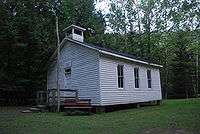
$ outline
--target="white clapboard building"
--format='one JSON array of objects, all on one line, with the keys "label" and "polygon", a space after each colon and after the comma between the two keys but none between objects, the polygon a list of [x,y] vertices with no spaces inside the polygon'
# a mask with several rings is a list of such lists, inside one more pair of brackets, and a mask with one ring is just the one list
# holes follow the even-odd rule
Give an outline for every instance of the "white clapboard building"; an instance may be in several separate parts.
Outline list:
[{"label": "white clapboard building", "polygon": [[[130,104],[134,103],[154,101],[158,101],[162,99],[161,90],[160,73],[159,69],[163,66],[157,64],[151,63],[129,54],[118,52],[107,48],[84,42],[84,38],[83,34],[86,29],[73,25],[72,25],[64,29],[65,34],[65,38],[62,40],[60,49],[59,70],[59,85],[60,89],[70,89],[77,90],[79,99],[91,99],[91,106],[106,106],[124,104]],[[57,74],[56,67],[57,63],[55,61],[50,63],[48,71],[47,82],[47,89],[49,90],[57,88],[56,83]],[[51,59],[55,59],[56,51]],[[61,96],[63,96],[61,92]]]}]

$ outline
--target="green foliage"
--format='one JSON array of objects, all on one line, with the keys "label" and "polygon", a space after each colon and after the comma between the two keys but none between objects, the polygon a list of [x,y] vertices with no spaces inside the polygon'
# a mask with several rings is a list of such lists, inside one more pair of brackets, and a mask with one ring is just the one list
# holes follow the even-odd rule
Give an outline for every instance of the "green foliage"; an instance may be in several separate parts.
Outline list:
[{"label": "green foliage", "polygon": [[62,8],[63,14],[64,15],[60,16],[62,20],[61,22],[60,29],[62,29],[69,25],[73,24],[87,28],[93,29],[95,32],[95,34],[91,35],[91,31],[86,34],[86,39],[91,42],[101,42],[101,36],[104,32],[105,28],[105,24],[102,13],[97,11],[96,11],[94,7],[94,0],[72,0],[74,1],[68,0],[63,0],[62,3]]},{"label": "green foliage", "polygon": [[[120,50],[128,52],[136,55],[142,57],[146,57],[149,61],[153,61],[165,65],[161,70],[163,94],[166,98],[169,92],[169,95],[176,94],[178,98],[178,95],[176,92],[186,92],[187,90],[189,96],[192,96],[198,92],[193,92],[199,89],[198,83],[199,67],[199,61],[196,57],[200,54],[199,47],[199,35],[200,37],[199,28],[200,23],[199,16],[199,10],[198,5],[200,4],[197,0],[192,1],[170,0],[164,0],[160,1],[152,0],[142,0],[137,2],[129,0],[123,1],[111,1],[111,6],[110,11],[107,15],[109,19],[108,24],[113,29],[113,33],[124,34],[119,37],[115,36],[117,41],[113,44]],[[178,85],[185,82],[189,85],[187,86],[183,84],[181,85],[185,88],[180,89]],[[107,40],[108,44],[111,40]],[[125,16],[121,14],[124,12]],[[180,84],[179,81],[183,81]],[[180,76],[179,78],[176,76]]]},{"label": "green foliage", "polygon": [[24,1],[18,0],[14,1],[10,0],[11,1],[1,1],[1,7],[0,12],[3,17],[1,20],[0,30],[1,32],[0,38],[1,46],[1,57],[2,65],[0,70],[3,75],[0,78],[0,80],[2,83],[7,85],[7,88],[17,88],[19,85],[30,90],[41,89],[44,87],[45,78],[45,74],[46,70],[45,65],[48,58],[48,50],[49,44],[54,44],[56,38],[50,38],[54,36],[54,24],[52,23],[54,20],[49,9],[48,4],[47,6],[48,1]]},{"label": "green foliage", "polygon": [[187,37],[188,35],[189,37],[188,33],[184,32],[178,32],[175,36],[175,42],[176,48],[175,55],[173,58],[172,64],[173,68],[172,70],[173,72],[173,93],[174,93],[176,97],[185,98],[186,98],[193,95],[192,88],[192,75],[193,73],[192,66],[193,68],[192,63],[190,60],[191,56],[187,49],[188,48],[189,40]]},{"label": "green foliage", "polygon": [[87,39],[92,41],[92,37],[95,42],[102,40],[100,35],[104,33],[104,22],[103,15],[99,12],[95,11],[94,6],[94,1],[92,0],[83,1],[77,0],[73,1],[69,0],[41,0],[37,1],[31,0],[0,0],[0,17],[1,15],[0,24],[0,53],[1,51],[0,58],[1,63],[0,70],[0,88],[12,90],[22,88],[28,90],[46,90],[46,83],[47,63],[49,58],[56,47],[55,15],[59,16],[59,20],[60,32],[61,34],[62,29],[72,24],[75,24],[86,28],[90,27],[96,31],[96,35],[94,36],[87,34]]},{"label": "green foliage", "polygon": [[[167,97],[168,93],[175,94],[181,90],[181,92],[188,92],[189,96],[198,93],[200,82],[199,78],[200,74],[200,67],[198,58],[200,54],[200,19],[199,0],[194,0],[190,1],[184,0],[143,0],[136,2],[133,0],[110,0],[110,11],[107,15],[103,15],[100,11],[95,10],[95,0],[40,0],[36,1],[32,0],[0,0],[0,7],[0,57],[1,64],[0,69],[0,88],[15,88],[22,87],[26,89],[46,89],[46,75],[47,69],[46,64],[50,56],[56,47],[55,18],[56,14],[59,19],[59,24],[60,34],[62,38],[62,29],[72,24],[78,25],[87,28],[93,29],[92,32],[87,29],[85,37],[87,42],[101,44],[116,50],[129,53],[163,65],[165,66],[161,70],[162,87],[164,95]],[[106,25],[113,30],[111,33],[104,33]],[[190,84],[188,86],[179,84],[179,78],[182,82]],[[182,85],[185,88],[179,89]]]}]

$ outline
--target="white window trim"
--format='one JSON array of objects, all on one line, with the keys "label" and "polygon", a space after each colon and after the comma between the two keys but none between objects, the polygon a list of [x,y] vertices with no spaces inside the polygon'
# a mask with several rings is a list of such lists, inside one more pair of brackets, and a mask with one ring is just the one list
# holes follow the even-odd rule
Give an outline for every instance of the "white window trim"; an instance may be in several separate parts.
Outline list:
[{"label": "white window trim", "polygon": [[[147,69],[146,74],[147,76],[147,87],[148,89],[152,89],[152,72],[151,69]],[[151,77],[149,80],[148,78],[148,73],[147,72],[150,71],[150,75]],[[149,81],[150,80],[151,80],[151,84],[150,82],[151,86],[150,88],[149,86],[149,82],[148,84]]]},{"label": "white window trim", "polygon": [[[69,61],[65,63],[64,68],[64,74],[65,78],[71,78],[72,73],[72,63],[73,62]],[[69,77],[66,77],[66,76],[65,72],[66,74],[65,70],[68,69],[70,69],[71,71]]]},{"label": "white window trim", "polygon": [[[133,69],[134,83],[134,89],[138,89],[136,90],[140,89],[140,70],[139,67],[134,67]],[[139,69],[138,70],[138,85],[139,87],[137,87],[135,86],[136,82],[135,84],[136,80],[135,73],[135,68]]]},{"label": "white window trim", "polygon": [[[117,82],[117,87],[120,91],[121,90],[125,89],[125,82],[124,71],[124,64],[117,64],[116,70]],[[118,77],[118,65],[119,65],[123,66],[123,88],[119,87],[118,84],[119,86]]]}]

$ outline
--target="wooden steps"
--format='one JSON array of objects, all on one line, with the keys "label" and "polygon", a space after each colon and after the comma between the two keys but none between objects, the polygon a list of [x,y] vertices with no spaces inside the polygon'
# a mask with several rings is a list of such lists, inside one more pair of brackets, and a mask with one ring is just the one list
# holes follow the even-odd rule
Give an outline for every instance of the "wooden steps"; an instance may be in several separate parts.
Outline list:
[{"label": "wooden steps", "polygon": [[86,100],[72,99],[68,100],[70,99],[66,99],[64,102],[64,106],[65,108],[70,107],[91,107],[91,105],[90,100]]},{"label": "wooden steps", "polygon": [[63,107],[66,109],[91,109],[93,107],[79,107],[81,106],[77,107],[73,106],[74,107]]},{"label": "wooden steps", "polygon": [[91,100],[85,100],[73,99],[69,99],[71,100],[66,99],[64,102],[64,109],[67,115],[73,115],[74,112],[77,116],[77,110],[79,114],[81,110],[82,114],[83,112],[89,114],[91,113],[92,107],[90,101]]},{"label": "wooden steps", "polygon": [[[60,98],[61,101],[60,102],[61,110],[63,110],[67,113],[75,113],[74,111],[79,111],[87,113],[89,111],[90,114],[92,110],[91,102],[90,104],[91,100],[89,99],[79,99],[78,94],[78,90],[68,89],[60,89],[60,92],[62,92]],[[47,104],[50,109],[50,110],[55,111],[54,109],[56,108],[57,100],[56,102],[57,98],[56,92],[57,94],[57,89],[48,89],[47,96],[47,100],[48,104]],[[70,115],[72,115],[71,114],[67,114]],[[73,114],[74,115],[76,114]]]}]

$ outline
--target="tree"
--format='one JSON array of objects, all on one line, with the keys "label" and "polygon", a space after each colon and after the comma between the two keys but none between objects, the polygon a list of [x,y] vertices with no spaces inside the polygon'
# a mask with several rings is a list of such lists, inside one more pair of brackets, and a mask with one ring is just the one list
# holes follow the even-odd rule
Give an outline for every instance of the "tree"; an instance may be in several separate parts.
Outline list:
[{"label": "tree", "polygon": [[[199,17],[199,9],[198,7],[199,3],[197,0],[191,1],[183,0],[164,0],[160,1],[150,0],[148,1],[144,0],[140,1],[134,0],[126,0],[122,1],[124,6],[119,6],[122,5],[119,1],[111,1],[111,6],[109,16],[109,23],[113,30],[116,42],[114,47],[117,47],[120,51],[125,50],[125,51],[136,55],[142,57],[148,57],[149,60],[154,61],[160,62],[165,67],[161,70],[162,88],[163,86],[165,96],[167,97],[167,93],[173,92],[175,84],[174,79],[176,75],[174,68],[183,64],[183,67],[188,68],[185,63],[192,64],[190,71],[186,71],[188,75],[193,75],[195,71],[195,82],[192,82],[192,87],[195,91],[198,87],[199,76],[198,65],[199,49],[196,49],[199,44],[199,28],[200,24]],[[190,55],[190,58],[185,61],[179,62],[174,59],[180,59],[180,57],[185,55],[177,55],[177,52],[183,51],[185,47],[180,47],[181,39],[177,42],[178,36],[186,40],[188,44],[184,44],[187,46],[185,51]],[[124,40],[119,40],[123,37],[123,38],[128,38],[125,43]],[[189,34],[180,34],[180,31],[184,32]],[[196,67],[193,66],[194,61],[196,63]],[[126,30],[128,34],[122,33]],[[118,37],[115,35],[119,35]]]},{"label": "tree", "polygon": [[105,22],[102,14],[101,13],[101,12],[96,11],[94,5],[94,0],[72,0],[74,1],[69,0],[65,0],[63,1],[62,2],[62,11],[63,13],[61,17],[62,21],[60,24],[60,28],[63,29],[68,26],[72,24],[78,25],[79,26],[84,27],[89,30],[88,31],[86,34],[86,40],[92,42],[102,42],[102,40],[101,35],[104,33],[105,29]]},{"label": "tree", "polygon": [[173,76],[173,82],[172,80],[173,86],[173,92],[175,96],[175,97],[180,98],[188,98],[188,97],[193,95],[192,88],[192,63],[190,59],[191,57],[190,53],[188,51],[188,47],[189,41],[187,37],[188,34],[189,33],[180,31],[181,32],[176,33],[175,42],[176,48],[175,55],[173,61],[173,70],[172,70],[174,75]]},{"label": "tree", "polygon": [[56,48],[56,41],[55,18],[55,14],[59,13],[59,22],[60,30],[72,24],[76,24],[88,28],[89,26],[96,31],[95,38],[91,34],[87,34],[86,39],[89,40],[95,39],[95,41],[101,42],[101,35],[104,31],[104,21],[103,17],[101,13],[95,11],[94,6],[94,0],[82,1],[78,1],[45,0],[40,0],[36,1],[32,0],[27,1],[25,0],[0,0],[0,13],[1,17],[0,22],[0,58],[1,62],[0,71],[0,88],[15,90],[23,89],[27,91],[44,90],[46,89],[46,83],[47,63],[49,58]]}]

